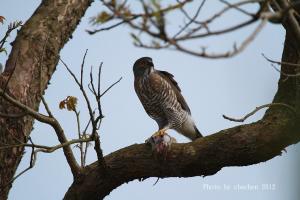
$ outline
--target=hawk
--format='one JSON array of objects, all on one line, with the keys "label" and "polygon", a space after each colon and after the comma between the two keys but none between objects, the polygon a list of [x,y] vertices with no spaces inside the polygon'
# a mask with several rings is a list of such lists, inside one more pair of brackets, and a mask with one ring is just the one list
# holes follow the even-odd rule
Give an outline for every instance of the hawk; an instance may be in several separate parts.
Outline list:
[{"label": "hawk", "polygon": [[191,112],[184,98],[181,93],[181,90],[175,80],[173,75],[166,71],[160,71],[155,69],[151,57],[143,57],[135,61],[133,66],[134,78],[134,87],[137,94],[147,114],[153,119],[157,122],[159,129],[153,136],[158,135],[162,136],[166,134],[165,131],[169,129],[173,129],[190,139],[194,140],[202,136],[195,124],[191,116]]}]

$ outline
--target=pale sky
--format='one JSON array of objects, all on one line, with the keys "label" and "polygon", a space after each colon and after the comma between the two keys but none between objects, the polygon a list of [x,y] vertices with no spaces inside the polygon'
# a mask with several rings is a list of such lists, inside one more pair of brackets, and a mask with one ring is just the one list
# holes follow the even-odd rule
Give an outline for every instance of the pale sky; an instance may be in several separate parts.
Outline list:
[{"label": "pale sky", "polygon": [[[100,132],[102,147],[105,155],[134,143],[143,143],[157,128],[156,123],[146,115],[133,89],[133,79],[132,66],[135,60],[143,56],[152,56],[156,68],[171,72],[179,84],[188,103],[199,130],[205,135],[209,135],[223,129],[241,124],[228,121],[222,118],[222,114],[237,117],[243,116],[257,106],[271,102],[276,91],[279,75],[260,54],[263,53],[276,60],[280,60],[284,41],[284,31],[282,27],[277,25],[268,25],[247,49],[241,54],[231,59],[211,60],[195,57],[178,52],[165,50],[147,50],[134,47],[129,35],[130,29],[124,26],[108,32],[103,32],[93,36],[88,35],[85,30],[92,27],[89,23],[89,18],[95,15],[101,7],[101,3],[97,2],[90,7],[70,40],[61,51],[61,57],[75,73],[79,75],[79,68],[85,49],[89,49],[86,61],[86,67],[97,66],[103,61],[102,85],[103,89],[122,76],[123,80],[103,97],[102,104],[105,117]],[[141,182],[135,181],[122,185],[105,198],[106,200],[127,199],[133,200],[170,198],[174,200],[189,199],[213,199],[276,200],[297,200],[299,196],[299,189],[300,144],[289,147],[283,155],[266,162],[246,167],[226,167],[213,176],[206,177],[180,178],[168,178],[161,180],[154,186],[156,178],[151,178]],[[22,199],[38,200],[42,199],[49,200],[62,199],[65,193],[72,182],[72,176],[61,150],[51,154],[39,154],[35,167],[15,181],[9,196],[9,200]],[[48,88],[45,97],[54,113],[61,123],[69,139],[77,137],[74,113],[58,110],[58,102],[70,95],[79,97],[79,105],[82,121],[87,121],[88,117],[83,99],[80,95],[79,90],[61,64],[59,64]],[[2,37],[8,23],[17,20],[27,21],[41,1],[34,0],[30,1],[22,0],[2,0],[0,14],[6,17],[5,25],[0,25],[0,33]],[[240,41],[247,35],[251,29],[247,28],[233,35],[227,35],[216,41],[213,37],[191,45],[199,46],[203,44],[215,50],[230,49],[234,40]],[[34,130],[31,135],[35,144],[52,145],[58,144],[57,138],[51,128],[36,121]],[[30,153],[28,149],[18,169],[19,172],[28,166]],[[189,141],[173,131],[168,132],[180,142]],[[256,121],[262,117],[263,111],[248,119],[245,123]],[[94,162],[96,158],[92,148],[88,156],[88,163]],[[262,190],[263,184],[271,184],[274,190]],[[0,54],[0,62],[4,65],[6,58],[5,54]],[[227,19],[239,19],[240,14],[236,13]],[[181,20],[172,15],[168,22]],[[239,188],[244,186],[252,188],[244,190]],[[73,149],[78,157],[79,150]],[[14,35],[8,41],[13,41]],[[206,10],[209,13],[211,7]]]}]

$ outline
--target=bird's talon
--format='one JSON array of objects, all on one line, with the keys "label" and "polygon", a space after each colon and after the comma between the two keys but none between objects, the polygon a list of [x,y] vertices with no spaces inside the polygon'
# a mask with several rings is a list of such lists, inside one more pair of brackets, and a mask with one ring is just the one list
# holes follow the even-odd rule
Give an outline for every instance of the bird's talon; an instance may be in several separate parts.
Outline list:
[{"label": "bird's talon", "polygon": [[151,136],[154,137],[159,136],[160,137],[165,136],[163,135],[167,134],[164,130],[160,130],[156,132]]},{"label": "bird's talon", "polygon": [[145,141],[146,143],[151,145],[152,149],[156,151],[156,153],[166,153],[171,146],[172,144],[177,142],[176,139],[168,135],[167,133],[163,132],[163,134],[155,134],[153,135]]}]

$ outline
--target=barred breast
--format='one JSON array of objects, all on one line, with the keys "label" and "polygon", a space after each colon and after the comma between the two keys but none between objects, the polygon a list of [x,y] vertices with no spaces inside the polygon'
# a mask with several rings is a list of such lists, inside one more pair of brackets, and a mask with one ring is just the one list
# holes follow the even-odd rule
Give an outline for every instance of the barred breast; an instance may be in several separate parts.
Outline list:
[{"label": "barred breast", "polygon": [[181,105],[178,101],[175,93],[173,90],[171,85],[158,74],[154,72],[135,80],[135,89],[138,96],[147,114],[157,122],[160,129],[166,127],[176,129],[180,129],[183,123],[188,117],[188,113],[182,109]]}]

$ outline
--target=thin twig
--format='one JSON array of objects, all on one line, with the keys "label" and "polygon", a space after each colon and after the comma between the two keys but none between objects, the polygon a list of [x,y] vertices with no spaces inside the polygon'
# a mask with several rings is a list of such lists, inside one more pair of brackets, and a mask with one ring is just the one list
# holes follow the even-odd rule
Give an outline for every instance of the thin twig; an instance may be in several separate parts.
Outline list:
[{"label": "thin twig", "polygon": [[[86,163],[86,158],[89,144],[87,141],[85,144],[84,157],[83,156],[84,167]],[[90,118],[82,134],[84,139],[85,138],[86,138],[87,135],[86,134],[88,128],[91,122],[91,120]]]},{"label": "thin twig", "polygon": [[[107,27],[93,30],[85,30],[90,34],[94,34],[103,31],[109,30],[113,28],[117,27],[125,23],[129,24],[130,22],[140,18],[146,18],[144,17],[150,18],[157,15],[162,13],[166,13],[178,8],[182,7],[186,4],[190,2],[190,0],[186,0],[173,5],[168,6],[157,11],[154,11],[150,13],[141,13],[137,14],[131,13],[131,15],[130,17],[123,15],[121,15],[120,12],[115,10],[115,7],[111,6],[112,5],[108,3],[103,0],[100,1],[112,12],[115,13],[119,13],[114,16],[112,16],[116,19],[120,20],[122,21],[118,22],[117,23]],[[121,7],[118,7],[118,11],[120,8]]]},{"label": "thin twig", "polygon": [[82,62],[81,66],[80,81],[80,85],[83,86],[83,75],[84,69],[83,71],[84,68],[85,60],[88,50],[89,49],[86,49]]},{"label": "thin twig", "polygon": [[28,171],[34,167],[36,158],[36,153],[34,145],[30,137],[29,136],[29,140],[32,144],[31,148],[32,148],[30,159],[30,161],[29,166],[25,169],[23,170],[18,174],[14,177],[7,183],[2,187],[2,190],[9,186],[11,184],[18,178]]},{"label": "thin twig", "polygon": [[[128,20],[123,20],[107,27],[102,28],[93,30],[86,30],[86,32],[90,34],[91,35],[92,35],[99,32],[106,31],[110,30],[119,26],[127,22]],[[133,20],[137,18],[137,16],[135,16],[130,19],[129,20]]]},{"label": "thin twig", "polygon": [[[91,66],[90,79],[90,83],[88,86],[92,93],[95,97],[97,102],[99,112],[99,116],[94,116],[95,112],[92,110],[91,103],[84,88],[81,80],[80,83],[74,73],[70,70],[66,63],[60,58],[60,60],[71,75],[80,89],[82,94],[84,97],[87,104],[88,109],[90,116],[90,122],[92,125],[92,131],[91,136],[90,136],[95,143],[95,150],[97,154],[98,159],[105,167],[105,163],[104,163],[102,150],[100,146],[100,140],[97,131],[99,127],[98,124],[101,124],[101,120],[103,117],[101,109],[100,96],[101,98],[100,91],[100,77],[102,65],[102,62],[99,68],[98,77],[98,90],[96,91],[93,81],[92,67]],[[83,149],[82,145],[80,145],[81,152],[81,156],[82,166],[85,162],[86,156],[86,151],[83,152],[82,147]],[[86,53],[83,58],[83,61],[81,67],[81,74],[83,74],[83,67]],[[87,145],[89,144],[86,144],[86,148],[85,148],[87,151]],[[89,124],[90,123],[88,123],[87,128]]]},{"label": "thin twig", "polygon": [[296,67],[300,67],[300,64],[295,63],[283,62],[273,60],[267,57],[262,53],[262,56],[268,61],[275,64],[280,65],[284,65]]},{"label": "thin twig", "polygon": [[1,39],[0,44],[0,49],[2,49],[5,43],[7,38],[9,37],[11,32],[21,26],[22,26],[22,21],[16,21],[14,22],[9,24],[8,28],[3,38]]},{"label": "thin twig", "polygon": [[100,127],[102,118],[104,118],[102,111],[101,102],[100,103],[101,93],[101,75],[103,63],[101,62],[99,66],[98,73],[98,81],[97,94],[96,98],[98,105],[98,109],[100,120],[99,124],[97,128],[99,129]]},{"label": "thin twig", "polygon": [[256,15],[254,14],[249,12],[239,7],[224,0],[218,0],[221,2],[225,4],[230,8],[233,8],[242,13],[251,17],[253,17]]},{"label": "thin twig", "polygon": [[[143,16],[141,22],[135,22],[135,20],[128,20],[128,17],[121,13],[114,7],[104,2],[104,5],[109,8],[116,19],[127,19],[126,23],[133,29],[143,32],[156,39],[160,40],[167,44],[162,46],[157,41],[151,45],[144,44],[136,37],[133,39],[138,39],[135,45],[139,47],[155,49],[167,48],[173,50],[178,50],[182,52],[197,56],[214,59],[231,57],[236,55],[243,51],[254,39],[267,22],[272,19],[282,17],[282,10],[272,12],[265,9],[265,6],[261,6],[256,13],[251,13],[241,8],[241,6],[252,3],[259,3],[261,4],[269,1],[259,0],[247,0],[234,3],[230,3],[224,0],[219,0],[227,5],[224,8],[211,17],[204,21],[200,22],[196,20],[202,7],[206,1],[201,1],[200,5],[194,16],[192,18],[183,8],[184,4],[172,9],[180,9],[189,20],[172,38],[166,33],[164,14],[165,10],[161,9],[154,10],[143,1],[141,1],[144,13],[139,15],[138,16]],[[201,50],[194,50],[189,47],[184,47],[180,42],[212,36],[224,34],[235,31],[261,20],[261,22],[250,35],[250,36],[245,39],[238,48],[234,43],[233,50],[220,53],[207,53],[203,47]],[[222,29],[214,31],[211,31],[208,26],[209,24],[228,11],[233,9],[237,10],[250,17],[250,19]],[[198,24],[198,26],[183,34],[182,34],[184,30],[192,24]],[[154,28],[149,29],[149,21]],[[153,18],[153,16],[159,16],[159,19]],[[201,32],[205,28],[207,32]],[[136,14],[131,14],[131,16],[137,16]],[[151,15],[156,12],[158,15]],[[182,3],[184,2],[177,1],[177,3]],[[267,3],[262,5],[268,5]]]},{"label": "thin twig", "polygon": [[283,75],[287,77],[296,77],[300,76],[300,73],[297,73],[293,74],[284,72],[275,66],[274,64],[281,65],[289,66],[294,67],[300,67],[300,64],[293,63],[283,62],[275,61],[268,58],[263,54],[262,55],[266,60],[270,62],[272,67],[278,72]]},{"label": "thin twig", "polygon": [[[78,139],[81,139],[82,138],[81,133],[80,122],[80,118],[79,116],[80,114],[75,108],[74,112],[76,116],[77,128],[78,135]],[[81,163],[81,167],[84,167],[84,157],[83,146],[83,142],[80,142],[79,145],[80,153]]]},{"label": "thin twig", "polygon": [[287,77],[296,77],[300,76],[300,73],[292,74],[286,73],[281,70],[278,68],[273,64],[270,65],[275,69],[275,70],[281,74],[282,74]]},{"label": "thin twig", "polygon": [[194,23],[200,12],[206,2],[206,0],[203,0],[197,10],[194,16],[192,17],[191,18],[188,14],[182,7],[180,8],[183,13],[188,17],[189,21],[189,22],[184,25],[173,37],[173,39],[174,39],[190,26],[190,25]]},{"label": "thin twig", "polygon": [[252,33],[243,41],[239,47],[238,48],[235,44],[233,47],[233,50],[231,51],[226,52],[222,53],[207,53],[204,48],[201,52],[194,51],[186,48],[182,46],[177,43],[173,43],[176,49],[182,51],[182,52],[197,56],[208,58],[224,58],[231,57],[240,53],[255,39],[258,34],[263,28],[267,23],[267,20],[265,19],[260,22],[260,23]]},{"label": "thin twig", "polygon": [[[63,64],[67,70],[73,78],[76,83],[79,87],[83,95],[87,105],[90,117],[92,120],[92,124],[94,120],[93,111],[91,105],[91,104],[85,91],[83,87],[80,83],[75,75],[69,68],[65,62],[60,58],[59,58],[60,60]],[[85,59],[85,57],[82,58]]]},{"label": "thin twig", "polygon": [[122,80],[122,77],[120,77],[117,81],[110,85],[100,96],[101,97],[105,95],[110,89]]},{"label": "thin twig", "polygon": [[75,139],[73,139],[68,141],[65,143],[61,143],[54,146],[49,146],[33,144],[25,143],[14,144],[8,145],[4,145],[0,147],[0,149],[4,149],[18,147],[31,147],[38,148],[40,152],[47,153],[51,153],[55,151],[64,147],[83,142],[88,142],[93,141],[93,139],[89,137],[85,137],[87,138]]},{"label": "thin twig", "polygon": [[47,113],[48,113],[49,117],[53,118],[53,115],[44,97],[45,96],[41,96],[41,99]]},{"label": "thin twig", "polygon": [[294,113],[296,113],[295,109],[291,106],[284,103],[268,103],[270,104],[265,104],[257,107],[252,111],[244,116],[245,117],[239,118],[235,118],[229,117],[225,115],[222,115],[224,119],[226,119],[230,121],[239,122],[243,122],[248,118],[253,115],[260,110],[264,108],[278,106],[285,107],[292,111]]},{"label": "thin twig", "polygon": [[[64,131],[59,123],[55,118],[49,117],[38,112],[27,106],[10,96],[1,89],[0,90],[0,96],[1,96],[6,100],[11,103],[15,106],[22,110],[27,114],[39,121],[47,124],[51,126],[55,131],[59,141],[62,143],[66,143],[68,141],[64,133]],[[71,149],[69,146],[64,146],[63,149],[66,158],[71,169],[72,173],[75,178],[79,175],[80,171],[80,169]]]}]

